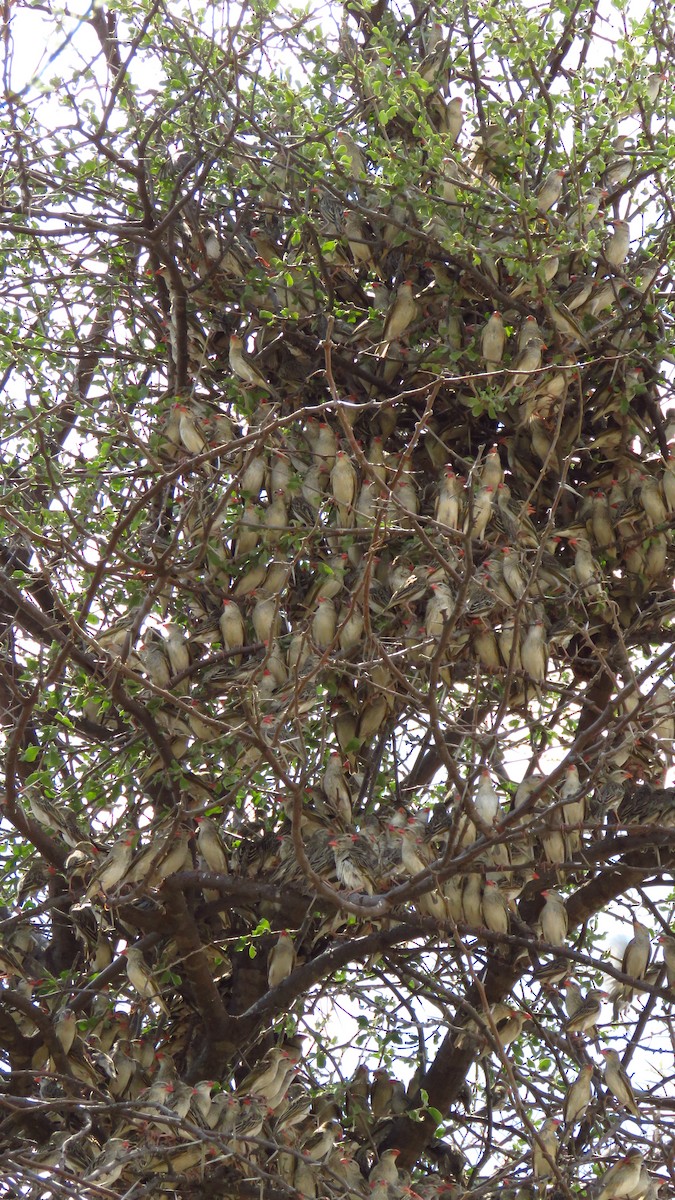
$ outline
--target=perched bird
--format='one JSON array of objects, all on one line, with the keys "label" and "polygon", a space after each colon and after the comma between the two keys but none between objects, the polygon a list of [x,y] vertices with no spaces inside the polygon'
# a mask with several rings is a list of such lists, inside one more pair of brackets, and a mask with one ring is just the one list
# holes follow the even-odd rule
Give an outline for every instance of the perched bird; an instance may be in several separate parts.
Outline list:
[{"label": "perched bird", "polygon": [[171,675],[170,663],[162,645],[163,639],[155,640],[147,635],[139,650],[139,657],[149,678],[154,685],[164,689],[168,688]]},{"label": "perched bird", "polygon": [[594,281],[592,276],[581,275],[572,277],[569,287],[567,287],[560,297],[560,301],[570,313],[583,306],[590,297]]},{"label": "perched bird", "polygon": [[209,870],[219,873],[227,873],[229,865],[227,853],[216,824],[210,818],[198,816],[195,820],[197,827],[197,842],[198,848]]},{"label": "perched bird", "polygon": [[366,872],[356,860],[355,849],[355,843],[356,835],[347,834],[328,841],[334,853],[335,868],[338,879],[342,886],[348,891],[373,895],[374,888],[371,880]]},{"label": "perched bird", "polygon": [[616,1163],[601,1177],[601,1189],[595,1200],[621,1200],[625,1197],[629,1200],[641,1194],[641,1175],[644,1159],[640,1152],[633,1150],[623,1157]]},{"label": "perched bird", "polygon": [[467,513],[465,521],[465,532],[470,533],[471,537],[478,541],[483,541],[493,510],[495,495],[495,489],[490,485],[480,486],[473,498],[473,503],[467,504]]},{"label": "perched bird", "polygon": [[338,157],[347,164],[349,172],[353,179],[362,178],[366,173],[366,166],[365,159],[361,150],[350,134],[345,131],[338,131],[336,137],[339,153]]},{"label": "perched bird", "polygon": [[[638,980],[643,979],[646,973],[651,957],[651,935],[647,927],[634,918],[633,923],[634,935],[625,948],[621,965],[622,972]],[[621,984],[616,997],[618,1003],[622,1002],[629,1003],[634,994],[635,989],[626,984]]]},{"label": "perched bird", "polygon": [[263,596],[257,588],[252,594],[255,601],[251,614],[251,619],[256,636],[260,642],[267,643],[274,641],[278,634],[280,621],[278,607],[278,596]]},{"label": "perched bird", "polygon": [[158,985],[140,949],[129,945],[123,952],[126,962],[126,968],[129,981],[140,996],[144,999],[157,1003],[168,1018],[171,1013],[159,993]]},{"label": "perched bird", "polygon": [[337,621],[337,612],[333,600],[325,596],[320,596],[317,600],[317,606],[311,622],[311,633],[314,644],[320,650],[325,650],[332,646],[336,637]]},{"label": "perched bird", "polygon": [[591,1096],[591,1081],[594,1069],[592,1064],[585,1064],[569,1088],[565,1097],[563,1108],[563,1118],[566,1126],[572,1125],[583,1118],[590,1102]]},{"label": "perched bird", "polygon": [[247,385],[257,387],[269,393],[272,391],[269,383],[245,353],[243,339],[237,334],[232,333],[230,337],[229,350],[229,363],[235,375]]},{"label": "perched bird", "polygon": [[322,782],[322,786],[328,800],[334,812],[346,826],[351,824],[352,816],[351,794],[345,776],[342,756],[337,752],[332,752],[329,757],[328,763],[324,771]]},{"label": "perched bird", "polygon": [[563,1028],[566,1033],[591,1033],[594,1029],[602,1008],[602,1002],[606,997],[606,993],[592,988],[586,995],[581,1005],[575,1012],[564,1024]]},{"label": "perched bird", "polygon": [[277,1081],[280,1075],[284,1074],[287,1066],[287,1062],[282,1047],[272,1047],[238,1085],[236,1090],[239,1096],[254,1096],[266,1100],[277,1092]]},{"label": "perched bird", "polygon": [[528,341],[509,367],[509,374],[501,390],[501,395],[506,396],[516,387],[520,387],[530,381],[534,373],[538,371],[542,363],[544,344],[538,336]]},{"label": "perched bird", "polygon": [[621,266],[627,257],[630,243],[630,231],[628,222],[618,218],[613,221],[614,232],[603,248],[603,256],[605,263],[613,267]]},{"label": "perched bird", "polygon": [[374,266],[371,242],[372,235],[367,232],[365,224],[354,210],[346,209],[344,213],[344,232],[355,267],[364,266]]},{"label": "perched bird", "polygon": [[400,284],[393,302],[386,315],[382,335],[382,339],[377,351],[380,357],[385,358],[390,344],[404,333],[415,319],[418,309],[413,293],[413,283],[408,280]]},{"label": "perched bird", "polygon": [[521,1010],[515,1009],[507,1005],[502,1005],[498,1012],[496,1005],[493,1017],[498,1039],[503,1050],[519,1038],[526,1022],[531,1019],[531,1014]]},{"label": "perched bird", "polygon": [[90,899],[99,892],[107,892],[116,887],[124,878],[130,866],[136,841],[137,834],[126,833],[115,842],[107,856],[93,876],[86,893],[86,898]]},{"label": "perched bird", "polygon": [[[186,405],[179,404],[174,406],[178,417],[178,429],[181,443],[190,455],[200,455],[208,451],[209,446],[197,415]],[[210,469],[209,464],[205,463],[205,468]]]},{"label": "perched bird", "polygon": [[399,1109],[398,1101],[403,1087],[402,1083],[393,1076],[384,1068],[379,1068],[374,1071],[372,1084],[370,1088],[370,1103],[373,1116],[378,1120],[388,1116]]},{"label": "perched bird", "polygon": [[512,546],[503,546],[502,551],[502,571],[504,580],[515,600],[520,600],[527,590],[527,581],[521,569],[518,555]]},{"label": "perched bird", "polygon": [[572,857],[579,849],[581,845],[581,827],[585,818],[585,799],[580,781],[578,769],[575,764],[570,764],[567,769],[560,795],[565,802],[561,810],[562,822],[571,828],[566,829],[564,834],[567,857]]},{"label": "perched bird", "polygon": [[610,1048],[605,1048],[601,1052],[605,1060],[604,1080],[609,1090],[619,1103],[636,1117],[641,1116],[637,1105],[630,1080],[621,1062],[618,1052]]},{"label": "perched bird", "polygon": [[[235,648],[243,647],[246,643],[245,626],[243,617],[236,601],[228,597],[224,597],[222,603],[223,607],[218,621],[224,649],[229,651]],[[232,656],[231,662],[238,667],[242,661],[242,654]]]},{"label": "perched bird", "polygon": [[440,583],[434,583],[429,587],[432,594],[426,605],[424,621],[425,631],[428,637],[439,638],[442,634],[445,623],[450,619],[454,608],[454,598],[448,587]]},{"label": "perched bird", "polygon": [[270,989],[275,987],[285,980],[292,971],[295,964],[296,954],[293,939],[287,931],[282,930],[276,943],[270,952],[268,958],[267,971],[268,985]]},{"label": "perched bird", "polygon": [[[579,986],[574,979],[566,979],[563,984],[565,991],[565,1007],[569,1018],[573,1017],[583,1004],[584,1000],[583,994]],[[567,962],[566,966],[568,969],[569,965]]]},{"label": "perched bird", "polygon": [[369,1172],[368,1178],[369,1186],[384,1181],[392,1187],[398,1183],[399,1177],[399,1172],[395,1162],[401,1151],[395,1147],[384,1151],[379,1157],[378,1160]]},{"label": "perched bird", "polygon": [[553,1172],[553,1164],[556,1160],[558,1148],[558,1129],[561,1123],[557,1118],[547,1118],[538,1133],[533,1146],[533,1173],[536,1178],[544,1178],[550,1176]]},{"label": "perched bird", "polygon": [[528,626],[520,648],[520,655],[523,668],[527,675],[536,683],[544,683],[546,678],[548,658],[545,626],[541,619]]},{"label": "perched bird", "polygon": [[458,97],[452,97],[445,106],[445,113],[443,121],[443,131],[449,135],[449,140],[452,146],[457,142],[463,126],[464,119],[462,109],[462,99]]},{"label": "perched bird", "polygon": [[508,904],[496,881],[487,879],[482,899],[482,916],[484,926],[489,930],[496,933],[505,934],[509,933],[509,926],[510,922]]},{"label": "perched bird", "polygon": [[447,465],[444,472],[444,476],[439,489],[434,515],[436,521],[440,524],[456,530],[460,529],[460,514],[462,509],[463,489],[452,467]]},{"label": "perched bird", "polygon": [[566,940],[568,928],[568,919],[566,907],[557,892],[547,889],[541,893],[545,899],[545,903],[539,915],[539,922],[544,940],[554,946],[562,946]]},{"label": "perched bird", "polygon": [[482,901],[482,878],[476,871],[465,874],[462,886],[462,911],[463,919],[468,926],[477,929],[481,927],[483,918]]},{"label": "perched bird", "polygon": [[357,489],[357,475],[348,455],[343,449],[336,452],[335,462],[330,475],[330,479],[333,496],[337,506],[339,523],[343,527],[351,526],[354,522],[354,514],[353,507]]},{"label": "perched bird", "polygon": [[544,214],[550,210],[560,197],[562,192],[563,184],[566,173],[563,169],[557,169],[551,171],[535,193],[536,209],[538,213]]},{"label": "perched bird", "polygon": [[518,332],[517,347],[518,353],[522,352],[529,342],[534,341],[543,342],[540,326],[535,316],[530,314],[524,320]]},{"label": "perched bird", "polygon": [[342,1133],[342,1128],[338,1120],[333,1119],[319,1125],[317,1129],[310,1132],[301,1146],[302,1154],[316,1162],[321,1162],[325,1160],[332,1150],[336,1140]]},{"label": "perched bird", "polygon": [[109,1188],[119,1179],[128,1161],[131,1143],[127,1140],[118,1137],[108,1138],[101,1152],[95,1161],[95,1167],[84,1176],[84,1181],[100,1187]]},{"label": "perched bird", "polygon": [[473,799],[474,807],[479,818],[489,827],[493,825],[500,811],[500,803],[499,796],[492,783],[489,770],[486,768],[481,771],[479,783]]},{"label": "perched bird", "polygon": [[[165,634],[165,646],[171,668],[172,675],[180,674],[188,669],[191,661],[188,640],[182,628],[175,623],[165,622],[162,627]],[[183,681],[180,687],[187,689],[187,681]]]},{"label": "perched bird", "polygon": [[73,1045],[77,1032],[77,1016],[73,1009],[67,1006],[59,1011],[54,1020],[54,1030],[65,1054],[68,1055]]},{"label": "perched bird", "polygon": [[[505,342],[505,333],[503,317],[500,312],[494,310],[483,329],[481,337],[481,353],[485,363],[485,367],[488,372],[493,372],[499,369],[502,360]],[[501,480],[497,480],[496,487]],[[482,481],[486,483],[490,481],[486,480]]]}]

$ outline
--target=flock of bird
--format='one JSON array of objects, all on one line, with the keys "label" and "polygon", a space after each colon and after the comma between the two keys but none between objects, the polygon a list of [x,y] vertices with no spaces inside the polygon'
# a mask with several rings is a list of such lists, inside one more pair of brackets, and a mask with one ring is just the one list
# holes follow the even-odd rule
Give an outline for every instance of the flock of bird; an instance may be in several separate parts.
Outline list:
[{"label": "flock of bird", "polygon": [[[646,254],[630,207],[641,135],[658,105],[661,76],[645,79],[633,136],[617,132],[594,176],[579,178],[552,149],[548,162],[515,163],[502,127],[468,119],[448,75],[446,37],[434,24],[425,33],[381,133],[386,65],[343,29],[339,69],[361,105],[363,125],[339,131],[322,146],[323,175],[301,145],[256,155],[251,139],[235,131],[221,173],[231,204],[184,202],[174,245],[153,263],[173,386],[156,428],[139,427],[138,440],[154,478],[143,521],[124,542],[148,581],[149,599],[86,640],[143,702],[182,773],[181,783],[154,746],[133,768],[147,822],[124,821],[107,840],[99,823],[50,799],[43,780],[24,789],[25,814],[61,846],[79,983],[67,1004],[50,976],[38,921],[17,917],[0,953],[16,1041],[36,1078],[40,1131],[3,1156],[4,1169],[41,1180],[57,1170],[77,1179],[83,1195],[138,1194],[137,1182],[205,1179],[304,1197],[456,1198],[465,1191],[461,1167],[398,1171],[398,1149],[384,1145],[393,1117],[409,1110],[416,1094],[382,1068],[371,1079],[364,1065],[337,1092],[316,1091],[302,1038],[287,1033],[245,1049],[251,1065],[214,1080],[198,1072],[199,1005],[187,1016],[175,930],[141,938],[173,875],[190,872],[191,918],[221,999],[232,995],[236,943],[274,911],[260,996],[272,994],[356,924],[359,931],[403,914],[499,959],[517,937],[533,945],[538,986],[565,985],[564,1046],[578,1073],[542,1125],[525,1131],[532,1145],[513,1195],[554,1186],[571,1164],[570,1138],[603,1086],[619,1111],[641,1121],[641,1103],[614,1047],[590,1060],[605,994],[577,984],[568,958],[567,891],[588,876],[587,847],[612,830],[674,825],[675,803],[665,784],[675,742],[675,707],[667,685],[640,687],[629,651],[672,615],[675,425],[659,406],[659,250]],[[571,694],[578,703],[603,661],[614,675],[614,717],[585,753],[546,775],[534,758],[518,785],[500,768],[468,755],[439,791],[402,796],[383,780],[391,740],[414,721],[439,730],[438,705],[459,714],[478,688],[485,713],[510,713],[526,724]],[[226,914],[213,877],[235,878],[308,900],[321,885],[345,904],[284,929],[277,911],[247,898]],[[620,970],[636,983],[614,982],[615,1014],[632,1003],[641,983],[675,989],[675,940],[663,934],[663,961],[655,965],[649,930],[637,919]],[[645,1200],[658,1194],[647,1153],[618,1141],[621,1151],[601,1175],[594,1200]],[[532,1013],[501,1003],[460,1034],[500,1070]],[[85,703],[79,734],[129,753],[125,714],[101,692]],[[41,901],[49,876],[38,862],[24,872],[19,894]],[[409,157],[405,183],[388,184],[399,145]],[[89,1124],[77,1126],[68,1114],[85,1098]],[[518,901],[536,897],[540,909],[527,921]],[[264,812],[248,798],[256,788],[271,796]],[[117,1008],[111,990],[122,979],[127,1001]]]}]

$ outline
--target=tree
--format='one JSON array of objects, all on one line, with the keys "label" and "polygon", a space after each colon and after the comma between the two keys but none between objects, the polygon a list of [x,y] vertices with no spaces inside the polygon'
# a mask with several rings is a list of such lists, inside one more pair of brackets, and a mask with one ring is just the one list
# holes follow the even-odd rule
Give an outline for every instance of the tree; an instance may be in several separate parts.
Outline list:
[{"label": "tree", "polygon": [[[673,51],[673,9],[657,3],[641,21],[594,4],[361,7],[304,12],[272,5],[193,9],[146,0],[73,18],[15,6],[6,16],[3,198],[3,429],[1,714],[4,746],[0,1161],[4,1195],[20,1197],[263,1196],[476,1195],[640,1197],[672,1194],[673,817],[674,424],[671,418],[672,100],[663,69]],[[34,80],[19,79],[13,54],[19,36],[46,38],[54,53]]]}]

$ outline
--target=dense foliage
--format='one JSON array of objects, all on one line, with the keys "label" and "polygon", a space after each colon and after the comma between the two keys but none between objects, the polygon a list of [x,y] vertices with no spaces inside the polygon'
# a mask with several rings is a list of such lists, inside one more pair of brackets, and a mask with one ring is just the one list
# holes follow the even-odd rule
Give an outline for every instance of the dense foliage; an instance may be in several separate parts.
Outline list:
[{"label": "dense foliage", "polygon": [[[595,3],[375,6],[303,12],[263,3],[238,7],[123,2],[80,18],[16,4],[5,12],[1,234],[3,482],[0,504],[0,711],[4,765],[0,1015],[0,1195],[16,1197],[377,1197],[590,1196],[607,1199],[675,1196],[672,1006],[675,993],[673,707],[675,407],[671,416],[673,187],[672,6],[658,1],[641,21]],[[19,60],[46,43],[45,63],[28,79]]]}]

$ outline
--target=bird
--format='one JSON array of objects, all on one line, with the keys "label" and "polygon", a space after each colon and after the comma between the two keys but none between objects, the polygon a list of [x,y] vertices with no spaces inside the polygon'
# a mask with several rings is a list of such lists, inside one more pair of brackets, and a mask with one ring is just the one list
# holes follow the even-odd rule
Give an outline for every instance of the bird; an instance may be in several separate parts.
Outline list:
[{"label": "bird", "polygon": [[538,334],[528,340],[518,352],[515,359],[509,367],[509,375],[501,390],[501,395],[505,396],[511,392],[513,388],[533,384],[533,374],[538,371],[542,364],[543,352],[547,347]]},{"label": "bird", "polygon": [[520,600],[527,590],[527,581],[524,576],[519,560],[519,556],[512,546],[502,546],[502,571],[504,580],[515,600]]},{"label": "bird", "polygon": [[535,193],[535,203],[536,211],[541,214],[547,213],[560,198],[566,173],[564,169],[555,169],[550,172]]},{"label": "bird", "polygon": [[437,638],[441,637],[445,623],[451,618],[454,607],[454,598],[448,587],[440,583],[434,583],[430,585],[431,596],[428,601],[425,609],[424,624],[425,631],[428,637]]},{"label": "bird", "polygon": [[487,879],[482,899],[482,916],[484,926],[490,931],[501,934],[508,934],[510,921],[507,902],[496,881]]},{"label": "bird", "polygon": [[256,636],[260,642],[267,643],[274,641],[279,631],[280,621],[278,607],[278,596],[263,596],[258,588],[251,593],[255,602],[251,612],[251,620]]},{"label": "bird", "polygon": [[534,341],[543,342],[542,336],[538,321],[534,315],[529,314],[522,323],[518,332],[517,345],[518,353],[522,352],[529,342]]},{"label": "bird", "polygon": [[197,846],[209,870],[218,873],[228,873],[228,856],[217,826],[210,818],[199,816],[194,819],[197,826]]},{"label": "bird", "polygon": [[606,997],[606,993],[596,989],[590,989],[578,1009],[563,1024],[564,1031],[568,1033],[591,1033],[594,1029],[602,1008],[602,1002]]},{"label": "bird", "polygon": [[595,559],[590,543],[586,537],[570,538],[570,545],[576,554],[573,566],[574,575],[579,585],[588,596],[594,599],[602,599],[604,595],[604,589],[601,580],[602,573],[600,565]]},{"label": "bird", "polygon": [[403,1084],[383,1068],[377,1068],[373,1074],[373,1078],[369,1093],[372,1115],[377,1120],[390,1116],[396,1107],[396,1098],[400,1093]]},{"label": "bird", "polygon": [[171,668],[168,656],[165,652],[162,638],[155,639],[148,634],[139,649],[139,657],[148,676],[154,685],[164,689],[168,688],[171,677]]},{"label": "bird", "polygon": [[453,145],[457,142],[463,126],[464,119],[462,109],[462,99],[459,97],[452,97],[446,105],[442,122],[443,127],[442,131],[449,135],[450,144]]},{"label": "bird", "polygon": [[413,283],[405,280],[398,288],[394,299],[386,315],[382,335],[382,339],[376,351],[380,357],[385,358],[391,343],[402,336],[415,319],[418,309],[413,292]]},{"label": "bird", "polygon": [[479,783],[472,801],[477,814],[486,826],[492,827],[500,811],[500,801],[499,796],[492,783],[489,770],[485,768],[481,770]]},{"label": "bird", "polygon": [[127,833],[116,840],[108,854],[94,874],[86,892],[86,899],[90,899],[99,892],[108,892],[117,886],[124,878],[130,866],[136,841],[136,835],[132,833]]},{"label": "bird", "polygon": [[296,953],[292,937],[286,930],[282,930],[277,941],[268,956],[267,973],[268,987],[271,989],[276,987],[290,975],[295,965]]},{"label": "bird", "polygon": [[128,979],[137,993],[144,999],[156,1002],[168,1018],[170,1016],[170,1010],[159,993],[158,986],[150,969],[140,949],[129,945],[123,952],[126,962],[126,968]]},{"label": "bird", "polygon": [[573,763],[567,767],[564,782],[561,789],[560,796],[564,803],[561,810],[562,819],[564,824],[573,828],[566,829],[564,833],[567,857],[572,857],[579,849],[581,845],[581,827],[585,819],[585,798],[582,791],[578,769]]},{"label": "bird", "polygon": [[[164,644],[171,668],[172,675],[177,675],[187,670],[190,666],[191,661],[188,640],[184,631],[179,625],[173,622],[165,622],[162,627],[165,635]],[[187,689],[188,685],[187,680],[181,685]]]},{"label": "bird", "polygon": [[400,1154],[399,1148],[391,1148],[382,1152],[378,1158],[378,1160],[371,1169],[368,1176],[369,1186],[382,1181],[393,1187],[398,1183],[399,1177],[399,1172],[395,1162]]},{"label": "bird", "polygon": [[[639,980],[644,979],[651,957],[652,948],[650,930],[634,917],[633,923],[634,935],[625,948],[623,956],[621,969],[623,973]],[[623,1002],[629,1003],[636,990],[627,984],[621,984],[617,992],[617,1003]]]},{"label": "bird", "polygon": [[57,1037],[65,1054],[68,1055],[73,1045],[77,1032],[77,1016],[74,1010],[68,1006],[64,1006],[56,1015],[54,1019],[54,1029]]},{"label": "bird", "polygon": [[338,145],[338,158],[346,164],[353,179],[361,179],[366,173],[366,163],[362,151],[350,134],[345,131],[338,131],[336,138]]},{"label": "bird", "polygon": [[343,527],[351,526],[354,522],[354,515],[353,506],[357,491],[358,478],[355,470],[346,451],[337,450],[334,465],[330,474],[330,481],[334,499],[338,509],[339,524]]},{"label": "bird", "polygon": [[84,1181],[98,1187],[109,1189],[120,1177],[126,1166],[129,1156],[131,1143],[127,1140],[117,1137],[107,1138],[107,1140],[95,1162],[95,1167],[84,1176]]},{"label": "bird", "polygon": [[581,1068],[576,1078],[570,1086],[566,1094],[563,1107],[563,1118],[566,1126],[572,1125],[583,1118],[590,1102],[591,1096],[591,1081],[594,1069],[592,1064],[585,1064]]},{"label": "bird", "polygon": [[627,256],[630,244],[630,230],[628,221],[616,218],[613,222],[614,232],[604,246],[601,254],[605,263],[613,267],[619,267],[624,263]]},{"label": "bird", "polygon": [[[485,367],[488,372],[493,372],[499,370],[503,355],[505,343],[505,333],[503,317],[499,311],[494,311],[489,318],[481,333],[481,353],[485,363]],[[495,488],[501,480],[494,484]],[[490,481],[481,480],[486,483]]]},{"label": "bird", "polygon": [[337,612],[333,600],[325,596],[318,596],[317,605],[310,625],[312,639],[318,650],[325,650],[332,646],[335,640],[337,625]]},{"label": "bird", "polygon": [[462,911],[463,919],[469,927],[476,929],[481,928],[483,919],[482,900],[482,878],[477,872],[469,872],[464,877],[462,888]]},{"label": "bird", "polygon": [[539,620],[528,626],[520,648],[520,653],[522,665],[525,672],[535,683],[544,683],[546,678],[548,658],[546,632],[543,620]]},{"label": "bird", "polygon": [[[190,455],[200,455],[205,453],[210,449],[197,414],[184,404],[178,404],[174,406],[178,418],[178,430],[181,443]],[[211,468],[208,462],[203,465],[206,472],[210,473]]]},{"label": "bird", "polygon": [[330,754],[322,779],[322,787],[335,814],[342,822],[345,827],[351,824],[352,816],[351,794],[345,776],[342,756],[335,751]]},{"label": "bird", "polygon": [[239,1083],[236,1090],[238,1097],[255,1096],[265,1100],[276,1093],[278,1076],[284,1073],[287,1063],[284,1057],[284,1050],[280,1047],[272,1047],[261,1059],[256,1065]]},{"label": "bird", "polygon": [[566,310],[571,313],[585,304],[592,292],[594,280],[592,276],[581,275],[572,277],[569,286],[560,296],[560,303],[565,306]]},{"label": "bird", "polygon": [[455,530],[460,529],[460,517],[463,501],[463,489],[452,467],[448,465],[445,469],[443,479],[439,487],[434,516],[435,520],[440,524]]},{"label": "bird", "polygon": [[525,1023],[531,1019],[531,1014],[527,1012],[513,1008],[507,1005],[495,1006],[493,1017],[498,1040],[503,1050],[519,1038]]},{"label": "bird", "polygon": [[[228,651],[245,646],[246,639],[244,618],[235,600],[225,595],[222,602],[222,609],[219,619],[219,626],[224,649]],[[231,660],[234,666],[240,666],[242,661],[242,654],[232,656]]]},{"label": "bird", "polygon": [[546,1178],[553,1173],[553,1164],[556,1160],[558,1148],[558,1128],[562,1122],[555,1118],[547,1118],[544,1122],[535,1139],[533,1147],[533,1173],[536,1178]]},{"label": "bird", "polygon": [[345,209],[343,215],[343,222],[344,236],[347,242],[354,266],[357,270],[361,266],[376,268],[372,250],[372,233],[369,234],[364,223],[356,212],[350,209]]},{"label": "bird", "polygon": [[257,387],[269,393],[273,390],[269,383],[244,352],[244,344],[241,336],[233,333],[230,337],[229,348],[229,364],[237,378],[247,385]]},{"label": "bird", "polygon": [[601,1178],[601,1189],[597,1195],[595,1200],[631,1200],[641,1194],[641,1175],[644,1159],[643,1155],[639,1151],[632,1150],[611,1167]]},{"label": "bird", "polygon": [[568,918],[566,908],[558,893],[550,889],[541,892],[545,899],[545,903],[539,915],[539,922],[544,940],[554,946],[562,946],[566,940],[568,929]]},{"label": "bird", "polygon": [[468,503],[464,529],[474,540],[483,541],[493,510],[495,498],[495,489],[490,485],[481,485],[473,497],[473,503]]},{"label": "bird", "polygon": [[333,1119],[325,1122],[309,1133],[300,1148],[303,1155],[316,1162],[324,1161],[330,1153],[337,1139],[342,1133],[342,1127],[337,1120]]},{"label": "bird", "polygon": [[609,1090],[619,1103],[635,1116],[639,1118],[640,1114],[630,1080],[621,1062],[618,1052],[611,1048],[606,1048],[600,1051],[605,1060],[604,1080]]}]

